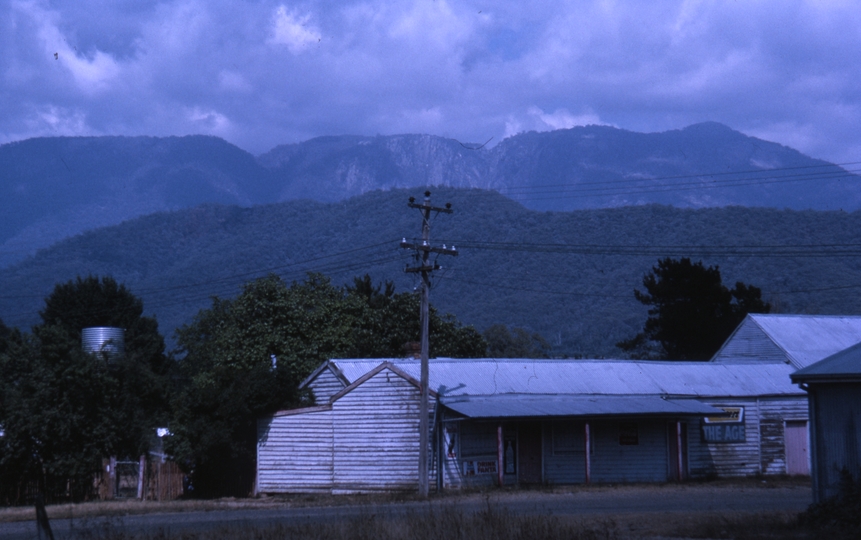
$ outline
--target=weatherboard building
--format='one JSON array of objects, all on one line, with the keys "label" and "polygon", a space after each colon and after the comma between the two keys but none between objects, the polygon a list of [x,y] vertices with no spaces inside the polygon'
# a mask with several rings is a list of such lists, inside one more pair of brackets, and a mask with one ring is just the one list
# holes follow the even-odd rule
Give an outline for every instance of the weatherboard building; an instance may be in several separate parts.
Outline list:
[{"label": "weatherboard building", "polygon": [[[489,485],[633,482],[663,482],[693,477],[786,474],[809,474],[806,394],[789,379],[800,363],[813,363],[849,341],[861,342],[861,317],[758,316],[749,316],[711,362],[667,362],[612,360],[434,359],[430,361],[431,416],[430,483],[440,489]],[[316,394],[316,406],[280,412],[259,422],[257,491],[262,493],[414,490],[418,486],[419,424],[419,361],[414,359],[333,359],[323,364],[302,383]],[[796,337],[827,335],[834,345]]]}]

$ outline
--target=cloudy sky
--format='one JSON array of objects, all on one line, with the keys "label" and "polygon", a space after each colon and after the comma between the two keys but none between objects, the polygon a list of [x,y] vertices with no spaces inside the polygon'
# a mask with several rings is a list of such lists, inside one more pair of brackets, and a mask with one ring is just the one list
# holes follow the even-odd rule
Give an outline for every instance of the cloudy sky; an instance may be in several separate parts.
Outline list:
[{"label": "cloudy sky", "polygon": [[198,133],[217,135],[257,155],[275,146],[323,135],[427,133],[480,143],[492,138],[491,145],[521,131],[557,129],[586,124],[605,124],[636,131],[664,131],[707,120],[719,121],[742,132],[791,146],[811,155],[840,163],[861,161],[861,10],[855,0],[796,2],[785,0],[690,1],[352,0],[271,1],[267,0],[0,0],[0,143],[41,135],[180,135]]}]

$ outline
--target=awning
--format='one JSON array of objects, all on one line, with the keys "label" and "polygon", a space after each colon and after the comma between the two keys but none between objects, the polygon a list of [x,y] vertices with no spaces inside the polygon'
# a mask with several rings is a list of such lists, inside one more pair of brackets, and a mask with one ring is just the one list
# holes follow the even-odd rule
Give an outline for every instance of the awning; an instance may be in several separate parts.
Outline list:
[{"label": "awning", "polygon": [[529,418],[544,417],[650,415],[667,416],[716,416],[727,414],[723,410],[705,404],[693,399],[668,399],[658,396],[619,396],[605,395],[543,396],[511,394],[500,394],[489,396],[463,396],[441,397],[440,402],[449,409],[470,418]]}]

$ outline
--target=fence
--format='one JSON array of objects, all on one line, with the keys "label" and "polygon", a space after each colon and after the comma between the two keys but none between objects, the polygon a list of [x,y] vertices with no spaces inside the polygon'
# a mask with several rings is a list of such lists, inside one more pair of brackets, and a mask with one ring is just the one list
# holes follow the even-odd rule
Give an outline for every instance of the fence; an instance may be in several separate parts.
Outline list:
[{"label": "fence", "polygon": [[169,460],[165,460],[162,456],[151,454],[147,460],[143,456],[138,460],[123,460],[107,459],[103,460],[102,473],[97,481],[98,485],[99,498],[108,499],[173,500],[183,495],[184,474],[176,463]]}]

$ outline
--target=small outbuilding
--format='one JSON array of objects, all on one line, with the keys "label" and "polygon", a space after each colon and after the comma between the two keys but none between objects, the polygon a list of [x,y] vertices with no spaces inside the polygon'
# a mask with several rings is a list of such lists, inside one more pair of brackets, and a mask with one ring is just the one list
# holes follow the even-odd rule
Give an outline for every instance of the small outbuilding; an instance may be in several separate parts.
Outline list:
[{"label": "small outbuilding", "polygon": [[792,381],[807,391],[809,398],[810,433],[813,465],[812,470],[814,501],[819,502],[838,494],[842,477],[848,473],[857,482],[861,481],[861,342],[792,374]]}]

